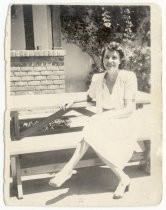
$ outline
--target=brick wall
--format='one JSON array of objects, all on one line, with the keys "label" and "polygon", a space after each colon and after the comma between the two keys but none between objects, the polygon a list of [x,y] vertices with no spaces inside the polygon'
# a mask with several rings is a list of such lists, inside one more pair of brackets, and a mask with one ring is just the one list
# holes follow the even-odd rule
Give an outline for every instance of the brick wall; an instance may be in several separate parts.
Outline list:
[{"label": "brick wall", "polygon": [[59,50],[43,51],[11,51],[11,80],[10,85],[11,95],[16,95],[37,94],[49,94],[60,93],[65,92],[65,85],[64,62],[64,57],[65,53],[64,50],[58,49]]}]

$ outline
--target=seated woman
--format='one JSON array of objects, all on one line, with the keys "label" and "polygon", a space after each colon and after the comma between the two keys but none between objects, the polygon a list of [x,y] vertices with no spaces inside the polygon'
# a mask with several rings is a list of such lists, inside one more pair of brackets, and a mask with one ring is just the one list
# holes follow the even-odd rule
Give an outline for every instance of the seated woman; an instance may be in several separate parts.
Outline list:
[{"label": "seated woman", "polygon": [[[108,45],[102,52],[102,63],[104,72],[93,76],[91,84],[87,94],[91,99],[96,98],[98,113],[92,117],[90,119],[88,123],[83,130],[83,137],[77,146],[73,156],[63,169],[52,178],[49,183],[51,186],[58,187],[71,177],[73,173],[73,169],[85,153],[90,145],[98,155],[109,167],[119,179],[119,183],[113,197],[115,199],[122,198],[125,192],[129,190],[130,178],[125,174],[123,170],[126,164],[130,159],[132,155],[136,138],[134,125],[135,97],[137,89],[137,80],[135,75],[133,72],[120,69],[121,62],[124,60],[124,53],[120,44],[113,42]],[[105,108],[105,112],[101,111]]]}]

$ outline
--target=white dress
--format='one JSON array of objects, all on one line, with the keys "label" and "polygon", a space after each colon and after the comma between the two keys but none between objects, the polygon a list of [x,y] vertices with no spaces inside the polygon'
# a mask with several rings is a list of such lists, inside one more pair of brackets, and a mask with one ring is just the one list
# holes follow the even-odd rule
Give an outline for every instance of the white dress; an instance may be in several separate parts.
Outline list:
[{"label": "white dress", "polygon": [[[92,148],[104,158],[122,170],[131,157],[136,143],[136,123],[134,122],[136,119],[135,112],[128,117],[119,119],[112,119],[106,116],[101,118],[102,114],[98,115],[98,117],[89,121],[89,123],[85,126],[83,131],[84,139]],[[124,108],[124,100],[129,99],[135,101],[135,99],[137,88],[137,80],[135,75],[133,72],[121,70],[119,72],[111,94],[108,89],[104,77],[105,73],[94,75],[88,93],[91,98],[95,98],[101,102],[101,107],[105,109],[113,109],[118,110]]]}]

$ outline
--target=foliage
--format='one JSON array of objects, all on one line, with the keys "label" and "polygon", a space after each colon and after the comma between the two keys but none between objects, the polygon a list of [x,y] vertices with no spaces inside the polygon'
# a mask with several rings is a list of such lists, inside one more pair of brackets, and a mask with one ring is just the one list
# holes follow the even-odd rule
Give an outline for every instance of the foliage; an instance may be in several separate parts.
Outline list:
[{"label": "foliage", "polygon": [[142,46],[129,45],[129,44],[125,46],[126,61],[125,66],[124,68],[131,71],[134,71],[137,77],[138,83],[138,87],[140,91],[143,91],[149,93],[150,91],[150,74],[151,68],[150,70],[151,62],[150,51],[150,47],[146,46],[140,47]]},{"label": "foliage", "polygon": [[136,72],[138,78],[139,90],[149,92],[150,90],[149,77],[150,79],[150,14],[150,8],[145,6],[78,6],[68,6],[61,6],[61,18],[62,30],[63,38],[69,43],[73,43],[80,47],[84,51],[90,55],[94,62],[92,66],[92,70],[89,79],[93,73],[102,71],[101,66],[101,52],[104,45],[111,41],[115,41],[119,42],[124,46],[126,53],[127,60],[126,63],[125,68]]}]

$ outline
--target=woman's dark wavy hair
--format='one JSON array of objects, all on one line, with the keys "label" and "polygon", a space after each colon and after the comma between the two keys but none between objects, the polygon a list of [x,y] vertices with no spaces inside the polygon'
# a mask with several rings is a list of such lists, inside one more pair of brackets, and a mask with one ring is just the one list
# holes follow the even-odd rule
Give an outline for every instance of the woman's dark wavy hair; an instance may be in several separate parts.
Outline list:
[{"label": "woman's dark wavy hair", "polygon": [[119,69],[123,69],[125,64],[125,56],[124,51],[121,45],[119,44],[121,43],[114,42],[110,42],[110,43],[106,45],[102,51],[101,60],[101,65],[103,70],[105,70],[105,68],[103,64],[104,57],[106,50],[113,51],[117,51],[119,54],[121,62],[119,66]]}]

